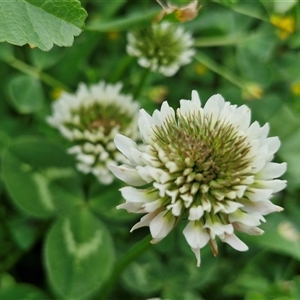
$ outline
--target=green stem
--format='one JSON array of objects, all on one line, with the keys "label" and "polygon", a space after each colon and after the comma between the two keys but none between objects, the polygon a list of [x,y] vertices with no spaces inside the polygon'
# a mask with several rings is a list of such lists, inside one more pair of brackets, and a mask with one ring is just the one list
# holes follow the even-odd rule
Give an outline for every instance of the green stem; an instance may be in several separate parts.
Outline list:
[{"label": "green stem", "polygon": [[69,87],[54,78],[47,74],[42,72],[18,59],[14,58],[6,61],[7,64],[23,73],[35,78],[39,79],[48,85],[55,88],[59,87],[66,91],[70,92],[71,91]]},{"label": "green stem", "polygon": [[298,261],[293,258],[291,258],[291,259],[285,270],[285,271],[282,277],[283,280],[291,280],[293,276],[296,272],[297,268],[299,264]]},{"label": "green stem", "polygon": [[244,80],[237,76],[227,69],[217,64],[210,58],[206,55],[202,53],[198,52],[195,56],[195,59],[202,64],[212,71],[218,74],[226,79],[235,85],[242,89],[244,88],[245,84]]},{"label": "green stem", "polygon": [[143,87],[150,72],[150,68],[145,68],[143,71],[142,76],[141,74],[140,80],[133,94],[133,98],[136,99],[138,98],[141,92]]},{"label": "green stem", "polygon": [[236,45],[240,43],[241,42],[259,37],[261,35],[255,33],[255,34],[248,35],[246,36],[244,35],[226,36],[208,37],[204,37],[195,39],[194,44],[195,47],[215,47],[232,45]]},{"label": "green stem", "polygon": [[122,59],[122,60],[118,62],[118,68],[115,70],[110,78],[109,82],[114,83],[118,81],[123,75],[126,71],[131,62],[132,62],[133,58],[132,56],[128,56],[127,54],[127,56]]},{"label": "green stem", "polygon": [[112,289],[119,278],[120,275],[125,268],[133,261],[150,247],[151,246],[150,242],[152,238],[149,234],[149,236],[147,236],[138,243],[128,250],[117,262],[112,273],[110,277],[106,282],[98,295],[99,296],[94,299],[101,299],[105,300],[109,299],[109,295]]}]

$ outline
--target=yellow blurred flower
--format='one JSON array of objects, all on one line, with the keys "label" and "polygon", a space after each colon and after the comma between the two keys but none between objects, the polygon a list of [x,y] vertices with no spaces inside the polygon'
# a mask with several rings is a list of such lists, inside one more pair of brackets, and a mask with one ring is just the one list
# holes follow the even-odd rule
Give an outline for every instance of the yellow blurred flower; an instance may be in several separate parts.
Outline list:
[{"label": "yellow blurred flower", "polygon": [[204,75],[207,71],[208,70],[206,66],[200,63],[199,63],[195,65],[195,72],[199,75]]},{"label": "yellow blurred flower", "polygon": [[277,34],[280,39],[283,40],[290,36],[291,34],[295,32],[296,28],[296,22],[294,17],[290,15],[288,16],[286,16],[272,15],[270,19],[271,24],[274,25],[277,29]]},{"label": "yellow blurred flower", "polygon": [[118,39],[119,39],[120,34],[119,31],[113,30],[112,31],[108,31],[107,34],[108,39],[112,41],[114,41]]},{"label": "yellow blurred flower", "polygon": [[291,87],[290,88],[293,94],[297,96],[300,96],[300,81],[296,82],[295,81],[292,85],[291,83]]},{"label": "yellow blurred flower", "polygon": [[55,88],[51,91],[51,98],[55,100],[59,98],[64,91],[62,88],[57,87]]}]

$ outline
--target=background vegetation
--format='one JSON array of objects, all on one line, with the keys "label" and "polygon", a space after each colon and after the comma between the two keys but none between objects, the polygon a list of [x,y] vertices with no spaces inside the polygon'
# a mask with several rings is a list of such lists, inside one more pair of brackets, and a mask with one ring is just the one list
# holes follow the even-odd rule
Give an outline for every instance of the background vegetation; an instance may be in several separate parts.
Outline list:
[{"label": "background vegetation", "polygon": [[[154,246],[149,243],[148,228],[128,233],[139,216],[116,210],[115,206],[123,202],[118,189],[122,184],[116,180],[112,185],[102,186],[95,178],[76,172],[74,161],[65,151],[69,145],[58,132],[46,124],[45,119],[51,112],[51,103],[64,91],[74,92],[80,82],[91,84],[103,80],[112,83],[122,81],[124,94],[136,94],[145,71],[126,52],[126,35],[128,31],[150,25],[161,8],[155,0],[78,1],[74,0],[50,1],[19,0],[15,1],[0,1],[0,152],[1,156],[0,203],[0,299],[144,299],[155,297],[166,299],[245,299],[249,300],[280,299],[300,299],[300,205],[299,201],[300,183],[300,8],[298,1],[237,1],[201,1],[203,6],[194,20],[180,24],[193,33],[197,52],[192,63],[180,69],[176,75],[167,78],[157,73],[149,73],[136,100],[150,113],[165,99],[176,108],[180,99],[189,99],[193,89],[198,91],[203,102],[216,93],[222,94],[226,100],[239,105],[246,103],[251,109],[253,118],[263,124],[270,123],[271,135],[280,137],[282,145],[275,160],[288,162],[288,170],[284,176],[288,181],[287,189],[273,198],[274,202],[285,208],[284,212],[269,215],[261,228],[266,232],[261,236],[240,235],[250,248],[247,252],[239,253],[222,243],[218,258],[213,256],[208,246],[202,250],[202,266],[197,269],[194,256],[184,239],[180,225],[163,241]],[[80,259],[80,249],[92,241],[96,242],[95,251],[90,252],[84,260]],[[66,241],[66,231],[71,233],[71,240]],[[174,3],[180,5],[187,4],[183,0]]]}]

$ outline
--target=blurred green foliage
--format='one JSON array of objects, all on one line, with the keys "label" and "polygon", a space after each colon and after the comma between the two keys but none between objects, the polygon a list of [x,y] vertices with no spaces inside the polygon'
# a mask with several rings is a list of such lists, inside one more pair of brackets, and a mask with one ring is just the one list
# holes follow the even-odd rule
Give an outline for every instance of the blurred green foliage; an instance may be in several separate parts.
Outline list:
[{"label": "blurred green foliage", "polygon": [[[154,0],[134,1],[81,1],[63,0],[72,13],[64,15],[49,5],[54,29],[56,20],[64,19],[74,30],[66,43],[62,36],[57,45],[71,45],[73,36],[79,34],[85,17],[84,7],[88,15],[84,29],[69,49],[42,43],[46,37],[41,35],[41,44],[22,40],[16,31],[17,41],[9,38],[1,25],[0,41],[9,41],[0,44],[0,152],[1,156],[0,207],[0,300],[15,299],[101,299],[106,295],[107,299],[143,299],[150,298],[199,300],[204,299],[289,300],[300,299],[300,204],[299,200],[300,186],[300,8],[298,1],[204,1],[197,18],[182,25],[193,33],[197,52],[194,61],[170,78],[150,72],[137,100],[150,113],[165,99],[176,108],[180,99],[189,99],[193,89],[197,90],[204,103],[212,94],[221,93],[226,100],[239,105],[246,103],[251,108],[253,119],[263,124],[267,122],[271,124],[271,135],[278,135],[283,143],[275,160],[288,162],[288,170],[284,177],[289,181],[286,190],[275,197],[273,201],[285,208],[284,212],[267,216],[267,222],[262,227],[266,234],[258,237],[240,236],[251,248],[247,253],[238,253],[225,245],[221,245],[220,254],[215,258],[207,247],[201,252],[202,262],[200,269],[196,268],[195,259],[181,233],[182,228],[176,228],[165,240],[154,246],[148,245],[138,251],[150,248],[135,259],[127,258],[132,264],[121,266],[117,263],[124,253],[148,234],[147,230],[141,229],[131,234],[129,230],[138,218],[114,207],[123,201],[118,190],[122,183],[116,181],[112,186],[101,186],[93,177],[80,174],[75,170],[73,159],[65,153],[67,142],[45,123],[45,117],[50,114],[50,105],[63,91],[75,91],[79,82],[94,83],[100,80],[123,83],[123,93],[134,94],[144,71],[135,60],[126,54],[126,31],[150,25],[161,8]],[[0,4],[0,11],[11,10],[10,1]],[[111,278],[115,280],[110,293],[106,284]],[[22,0],[19,5],[29,2],[31,10],[33,1]],[[28,43],[36,47],[20,46]],[[178,6],[184,1],[174,1]]]}]

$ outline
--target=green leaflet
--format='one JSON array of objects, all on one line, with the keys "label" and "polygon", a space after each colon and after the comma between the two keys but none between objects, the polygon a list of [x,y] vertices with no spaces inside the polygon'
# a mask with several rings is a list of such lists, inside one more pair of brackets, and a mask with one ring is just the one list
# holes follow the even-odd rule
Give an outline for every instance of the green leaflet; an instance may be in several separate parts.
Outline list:
[{"label": "green leaflet", "polygon": [[17,140],[9,146],[3,154],[2,169],[3,178],[7,188],[15,204],[21,209],[29,215],[41,218],[47,218],[59,213],[63,212],[78,204],[82,203],[83,196],[80,187],[79,177],[73,167],[73,159],[65,153],[65,150],[58,145],[51,142],[33,138],[22,138]]},{"label": "green leaflet", "polygon": [[37,47],[44,51],[50,50],[54,44],[61,46],[72,46],[74,37],[80,34],[84,25],[84,21],[87,15],[85,10],[81,6],[79,0],[63,0],[59,1],[55,0],[49,1],[22,0],[16,1],[0,1],[0,42],[5,41],[12,44],[21,46],[27,44],[33,47]]},{"label": "green leaflet", "polygon": [[99,288],[112,270],[112,266],[114,259],[114,250],[111,237],[106,227],[87,210],[83,208],[66,215],[57,220],[47,235],[45,246],[45,255],[46,267],[50,282],[57,292],[61,295],[68,298],[75,299],[82,297],[94,292],[98,288]]}]

